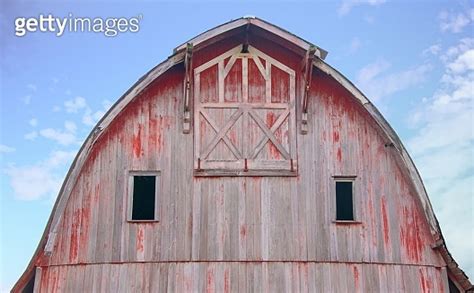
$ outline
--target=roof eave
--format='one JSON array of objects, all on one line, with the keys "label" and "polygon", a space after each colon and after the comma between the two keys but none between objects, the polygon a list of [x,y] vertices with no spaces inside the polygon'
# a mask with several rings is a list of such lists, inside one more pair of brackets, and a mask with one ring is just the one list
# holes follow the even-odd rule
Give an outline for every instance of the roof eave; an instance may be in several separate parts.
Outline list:
[{"label": "roof eave", "polygon": [[328,54],[328,52],[320,47],[309,42],[289,32],[284,29],[253,16],[244,16],[244,17],[232,20],[209,30],[201,34],[174,48],[173,53],[177,53],[185,50],[188,43],[192,43],[195,48],[208,41],[218,36],[230,31],[249,24],[258,27],[275,35],[295,45],[305,51],[306,51],[311,47],[316,47],[316,54],[320,59],[324,60]]}]

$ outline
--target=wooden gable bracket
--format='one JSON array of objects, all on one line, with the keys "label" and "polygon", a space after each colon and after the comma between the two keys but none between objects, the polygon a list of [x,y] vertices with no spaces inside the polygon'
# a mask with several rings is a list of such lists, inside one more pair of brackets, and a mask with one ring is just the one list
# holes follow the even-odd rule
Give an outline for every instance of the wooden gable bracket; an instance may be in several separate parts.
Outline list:
[{"label": "wooden gable bracket", "polygon": [[307,121],[308,123],[308,102],[309,90],[311,85],[312,77],[312,69],[313,61],[316,55],[317,50],[316,46],[312,45],[308,49],[303,62],[304,73],[303,80],[304,87],[303,90],[302,108],[301,127],[301,134],[307,134],[308,130]]},{"label": "wooden gable bracket", "polygon": [[184,59],[185,73],[183,88],[184,104],[183,127],[183,133],[188,134],[190,133],[191,123],[190,107],[191,93],[192,69],[192,59],[193,43],[187,43],[186,48]]}]

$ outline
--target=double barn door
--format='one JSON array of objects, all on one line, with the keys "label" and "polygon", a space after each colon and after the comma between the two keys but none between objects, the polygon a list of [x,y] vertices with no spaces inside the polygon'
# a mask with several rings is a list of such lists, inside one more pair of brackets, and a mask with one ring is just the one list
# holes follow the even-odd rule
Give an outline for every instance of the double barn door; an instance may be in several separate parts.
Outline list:
[{"label": "double barn door", "polygon": [[193,69],[194,71],[194,95],[195,99],[194,126],[195,174],[200,175],[232,175],[236,176],[255,175],[295,175],[297,166],[296,155],[295,95],[295,72],[287,66],[249,45],[247,52],[243,53],[241,45]]}]

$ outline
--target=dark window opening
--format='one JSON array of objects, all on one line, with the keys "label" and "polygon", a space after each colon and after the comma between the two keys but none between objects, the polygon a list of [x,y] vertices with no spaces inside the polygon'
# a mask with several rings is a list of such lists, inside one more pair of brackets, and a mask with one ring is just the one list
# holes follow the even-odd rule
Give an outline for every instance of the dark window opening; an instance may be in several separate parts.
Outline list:
[{"label": "dark window opening", "polygon": [[347,181],[336,181],[336,220],[354,220],[353,209],[353,182]]},{"label": "dark window opening", "polygon": [[156,176],[133,176],[133,188],[132,211],[132,220],[155,220],[155,204]]}]

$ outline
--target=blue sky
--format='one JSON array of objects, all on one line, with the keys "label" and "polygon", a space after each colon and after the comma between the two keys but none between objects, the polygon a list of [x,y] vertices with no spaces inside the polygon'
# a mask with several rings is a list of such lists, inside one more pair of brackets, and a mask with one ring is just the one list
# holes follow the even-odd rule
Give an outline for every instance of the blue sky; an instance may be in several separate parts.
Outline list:
[{"label": "blue sky", "polygon": [[[171,54],[173,48],[200,33],[221,23],[246,15],[258,16],[312,42],[329,51],[326,61],[350,79],[375,103],[398,134],[414,159],[425,183],[450,251],[468,274],[474,278],[474,189],[473,185],[474,157],[473,149],[474,127],[473,117],[474,93],[474,1],[419,1],[351,0],[312,2],[261,2],[257,1],[221,2],[185,1],[177,2],[138,2],[132,5],[116,1],[88,2],[65,4],[49,1],[40,3],[8,0],[1,3],[0,16],[1,80],[0,121],[0,210],[0,292],[9,290],[26,266],[37,246],[63,179],[78,149],[100,117],[138,78]],[[14,18],[50,14],[64,18],[69,13],[83,17],[135,17],[142,14],[139,32],[109,37],[97,33],[67,32],[59,38],[51,33],[34,32],[22,37],[14,36]]]}]

